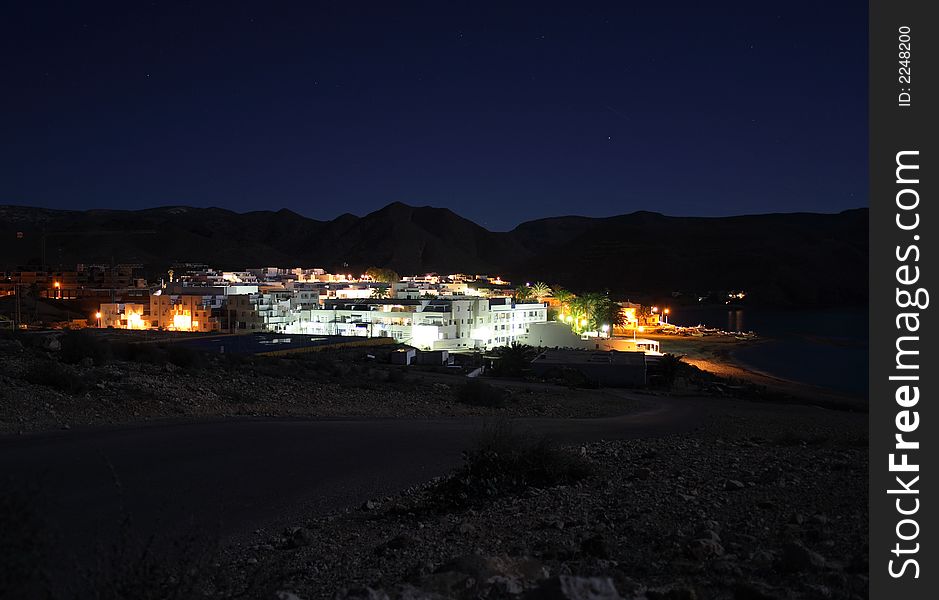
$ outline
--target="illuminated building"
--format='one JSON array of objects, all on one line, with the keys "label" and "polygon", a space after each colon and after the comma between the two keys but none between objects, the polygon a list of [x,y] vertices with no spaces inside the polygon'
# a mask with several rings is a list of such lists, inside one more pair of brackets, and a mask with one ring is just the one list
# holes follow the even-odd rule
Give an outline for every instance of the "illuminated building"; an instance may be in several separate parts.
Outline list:
[{"label": "illuminated building", "polygon": [[300,312],[300,318],[286,329],[287,333],[376,337],[391,337],[397,341],[424,349],[460,351],[484,350],[518,341],[527,333],[531,324],[546,321],[546,306],[541,303],[516,304],[509,298],[450,297],[442,298],[367,300],[326,300],[322,309]]},{"label": "illuminated building", "polygon": [[103,303],[95,314],[97,326],[102,328],[135,329],[139,330],[149,328],[149,320],[145,314],[145,305],[138,303]]},{"label": "illuminated building", "polygon": [[152,328],[174,331],[199,332],[207,332],[218,331],[220,327],[218,317],[213,314],[213,309],[221,307],[221,300],[215,295],[203,293],[198,294],[192,293],[183,293],[175,294],[171,293],[151,294],[150,299],[150,322]]}]

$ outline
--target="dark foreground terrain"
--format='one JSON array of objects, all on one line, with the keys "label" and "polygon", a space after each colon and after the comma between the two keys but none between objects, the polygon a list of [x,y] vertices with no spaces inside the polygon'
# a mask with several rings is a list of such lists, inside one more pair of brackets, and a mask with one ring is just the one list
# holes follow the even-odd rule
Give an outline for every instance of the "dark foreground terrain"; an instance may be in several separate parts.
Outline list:
[{"label": "dark foreground terrain", "polygon": [[[461,437],[448,454],[420,456],[421,439],[412,437],[411,463],[396,467],[379,460],[369,469],[360,461],[325,452],[319,459],[297,452],[298,459],[284,478],[264,478],[263,460],[242,465],[242,489],[258,486],[253,514],[271,511],[269,523],[235,535],[221,535],[216,519],[202,511],[194,522],[161,508],[166,523],[152,539],[128,538],[109,545],[93,544],[94,534],[80,551],[97,556],[92,564],[67,552],[69,542],[48,532],[43,513],[22,512],[37,519],[20,541],[38,561],[24,568],[26,585],[36,591],[49,585],[57,597],[71,597],[74,589],[86,590],[77,597],[424,598],[865,598],[867,590],[867,467],[865,416],[805,407],[788,407],[706,399],[713,406],[692,431],[632,439],[609,439],[564,447],[544,446],[519,423]],[[192,462],[178,458],[179,480],[191,484],[162,492],[163,498],[177,494],[176,509],[194,499],[205,457],[193,457]],[[348,470],[344,480],[322,489],[331,502],[301,501],[295,490],[313,487],[335,461]],[[432,472],[460,462],[453,452],[461,444],[471,450],[451,478],[431,479]],[[56,588],[71,567],[84,576]],[[430,481],[392,493],[393,486],[424,478]],[[74,517],[80,519],[82,494],[76,489]],[[397,443],[384,437],[378,444]]]},{"label": "dark foreground terrain", "polygon": [[792,410],[721,402],[694,433],[641,439],[600,441],[580,445],[568,451],[577,465],[560,467],[539,453],[538,457],[555,475],[518,486],[513,482],[521,476],[512,454],[525,440],[510,433],[484,441],[456,477],[464,494],[454,500],[452,481],[434,482],[341,513],[307,520],[274,535],[259,530],[256,543],[229,552],[229,569],[256,583],[277,572],[275,588],[303,598],[611,598],[867,598],[867,459],[866,420],[828,411]]},{"label": "dark foreground terrain", "polygon": [[[865,598],[867,594],[867,414],[785,402],[785,396],[732,386],[736,393],[706,396],[693,391],[642,393],[618,390],[575,390],[523,381],[504,381],[497,405],[465,405],[456,382],[436,373],[403,381],[383,370],[322,360],[303,362],[253,360],[229,366],[171,353],[72,361],[67,351],[14,346],[7,353],[2,411],[7,431],[47,430],[43,433],[0,435],[0,598],[513,598],[613,599],[618,598]],[[31,362],[61,377],[52,385]],[[127,394],[128,381],[141,397]]]}]

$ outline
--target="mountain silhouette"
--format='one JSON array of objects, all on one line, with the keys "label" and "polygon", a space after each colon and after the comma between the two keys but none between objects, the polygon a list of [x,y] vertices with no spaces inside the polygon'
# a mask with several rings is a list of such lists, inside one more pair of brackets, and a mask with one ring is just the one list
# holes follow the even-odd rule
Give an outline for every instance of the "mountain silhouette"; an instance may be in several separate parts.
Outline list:
[{"label": "mountain silhouette", "polygon": [[494,273],[522,282],[540,280],[577,290],[608,289],[615,293],[669,293],[673,291],[746,290],[753,301],[776,305],[841,305],[867,302],[868,209],[855,209],[836,214],[795,213],[726,217],[673,217],[646,211],[604,218],[569,216],[528,221],[508,232],[492,232],[446,208],[418,207],[396,202],[362,217],[346,213],[330,221],[313,220],[288,210],[239,213],[223,209],[173,206],[139,210],[98,210],[72,211],[16,206],[0,206],[0,268],[7,270],[43,264],[53,267],[71,268],[76,264],[140,263],[154,271],[175,263],[204,263],[222,269],[243,269],[250,266],[303,266],[357,272],[371,266],[388,267],[402,273]]}]

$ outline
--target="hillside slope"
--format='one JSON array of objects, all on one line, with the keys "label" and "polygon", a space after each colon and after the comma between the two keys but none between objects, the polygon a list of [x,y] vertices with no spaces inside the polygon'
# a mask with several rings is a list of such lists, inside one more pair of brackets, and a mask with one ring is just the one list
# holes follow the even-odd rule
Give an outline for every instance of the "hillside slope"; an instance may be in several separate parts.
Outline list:
[{"label": "hillside slope", "polygon": [[287,210],[239,213],[217,208],[166,207],[134,211],[99,210],[62,211],[25,207],[0,206],[0,268],[42,264],[45,236],[45,262],[50,265],[85,263],[138,262],[159,269],[176,262],[200,262],[227,269],[274,265],[300,265],[356,271],[373,265],[392,268],[401,273],[442,272],[498,273],[520,280],[543,280],[572,288],[659,293],[683,290],[745,289],[754,301],[769,304],[839,305],[867,302],[868,210],[858,209],[836,214],[794,213],[715,218],[688,218],[641,212],[605,218],[559,217],[526,222],[509,232],[491,232],[447,209],[392,204],[362,217],[344,214],[331,221],[316,221]]}]

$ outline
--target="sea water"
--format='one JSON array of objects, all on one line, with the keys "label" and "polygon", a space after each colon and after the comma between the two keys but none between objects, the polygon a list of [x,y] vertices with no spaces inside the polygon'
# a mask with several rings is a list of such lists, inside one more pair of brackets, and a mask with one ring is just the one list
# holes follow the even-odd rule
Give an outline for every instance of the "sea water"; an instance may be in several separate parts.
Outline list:
[{"label": "sea water", "polygon": [[762,343],[741,347],[733,352],[734,357],[745,365],[772,375],[790,380],[866,397],[868,386],[868,310],[864,308],[821,310],[775,310],[755,308],[679,308],[671,309],[669,320],[676,324],[692,326],[698,324],[730,331],[753,331],[766,341]]}]

